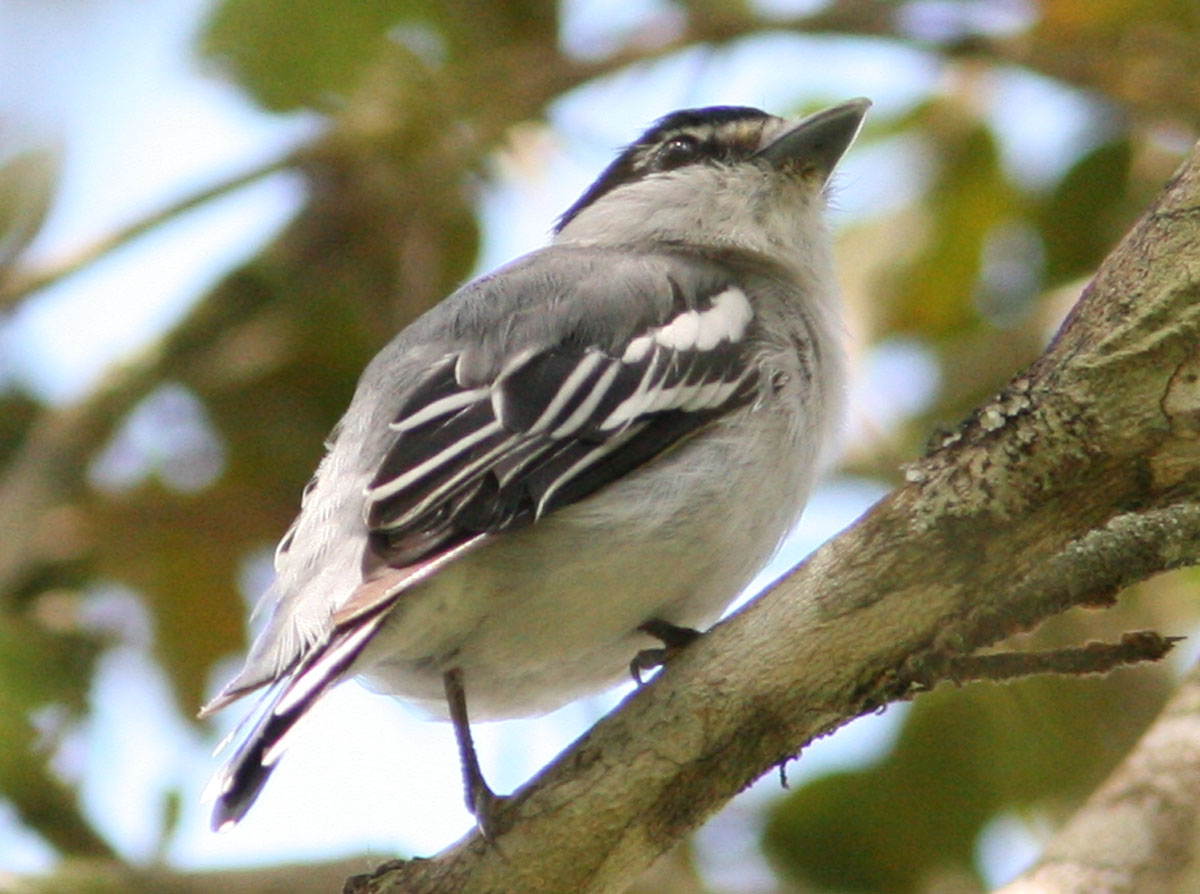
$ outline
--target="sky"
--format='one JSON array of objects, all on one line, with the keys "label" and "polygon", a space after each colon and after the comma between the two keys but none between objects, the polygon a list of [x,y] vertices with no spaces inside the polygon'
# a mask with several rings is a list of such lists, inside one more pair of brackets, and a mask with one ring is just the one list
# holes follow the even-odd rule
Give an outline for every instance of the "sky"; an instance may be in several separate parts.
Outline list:
[{"label": "sky", "polygon": [[[113,584],[91,599],[97,622],[119,626],[126,640],[102,659],[89,720],[70,737],[57,763],[65,776],[80,779],[84,810],[120,852],[136,862],[164,856],[182,867],[210,867],[329,857],[368,850],[379,856],[437,851],[470,829],[471,819],[461,805],[457,758],[449,726],[424,721],[398,703],[345,684],[324,700],[247,819],[229,834],[211,834],[199,794],[216,763],[210,750],[237,720],[237,710],[223,713],[207,737],[174,714],[165,678],[147,654],[154,633],[135,595]],[[13,133],[59,147],[63,182],[50,220],[31,251],[36,262],[49,263],[171,202],[277,156],[320,130],[315,115],[266,116],[190,56],[189,43],[208,4],[203,0],[95,0],[89,3],[0,0],[0,162],[14,147]],[[866,95],[874,100],[872,115],[888,121],[938,89],[943,74],[934,58],[915,50],[861,40],[810,39],[776,33],[718,51],[690,51],[586,85],[555,102],[535,153],[499,155],[480,203],[485,236],[478,267],[483,271],[543,243],[551,223],[622,145],[655,118],[674,108],[727,102],[776,109]],[[301,207],[304,185],[289,175],[276,175],[195,210],[37,296],[0,328],[0,382],[18,383],[49,402],[67,402],[85,395],[106,369],[143,347],[180,317],[227,269],[253,254]],[[1087,109],[1081,98],[1016,72],[1000,76],[994,119],[1002,128],[1004,160],[1031,184],[1054,177],[1086,137]],[[486,775],[500,792],[515,788],[613,705],[626,689],[532,720],[480,725],[476,732]],[[853,149],[838,172],[835,223],[841,226],[903,206],[923,185],[920,145],[901,139],[880,139]],[[851,418],[885,429],[920,407],[936,385],[936,369],[918,344],[892,342],[860,356]],[[776,792],[774,778],[761,781],[701,833],[708,878],[732,892],[769,872],[754,852],[756,806]],[[769,580],[848,523],[884,493],[879,484],[835,478],[817,491],[800,526],[758,583]],[[580,55],[595,54],[665,6],[648,0],[620,4],[572,0],[565,16],[563,44]],[[793,779],[870,759],[885,750],[903,708],[891,708],[814,745],[790,772]],[[999,822],[980,845],[984,869],[995,878],[1011,873],[1032,851],[1019,821]],[[50,851],[18,828],[11,811],[0,803],[0,870],[31,871],[50,865]],[[159,840],[166,793],[179,792],[182,815],[170,841]],[[255,596],[266,575],[261,557],[246,561],[247,599]],[[767,6],[782,13],[819,4],[773,0]],[[145,463],[153,462],[155,438],[141,435]],[[214,673],[213,689],[237,669],[232,661]],[[1022,3],[990,4],[1019,17]]]}]

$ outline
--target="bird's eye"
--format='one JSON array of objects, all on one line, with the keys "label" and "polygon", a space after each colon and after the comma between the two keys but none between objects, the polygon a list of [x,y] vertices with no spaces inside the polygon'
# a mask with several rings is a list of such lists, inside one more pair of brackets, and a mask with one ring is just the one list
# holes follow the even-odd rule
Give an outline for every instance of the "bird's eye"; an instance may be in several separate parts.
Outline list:
[{"label": "bird's eye", "polygon": [[699,141],[694,137],[687,135],[678,135],[665,142],[657,155],[656,162],[660,170],[668,170],[676,168],[695,160],[699,156],[700,146]]}]

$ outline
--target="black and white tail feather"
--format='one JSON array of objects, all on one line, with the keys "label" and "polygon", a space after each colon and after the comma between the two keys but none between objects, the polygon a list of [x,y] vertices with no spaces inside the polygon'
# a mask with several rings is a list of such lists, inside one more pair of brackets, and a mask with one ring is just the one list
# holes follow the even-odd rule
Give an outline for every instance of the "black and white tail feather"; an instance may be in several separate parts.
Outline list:
[{"label": "black and white tail feather", "polygon": [[383,612],[379,611],[338,632],[319,648],[314,650],[285,678],[268,688],[255,712],[248,715],[218,748],[218,754],[230,740],[240,734],[245,724],[253,717],[258,718],[250,732],[226,764],[210,781],[202,797],[203,803],[213,803],[212,827],[217,831],[225,831],[237,823],[255,801],[285,749],[290,736],[316,701],[341,679],[383,620]]},{"label": "black and white tail feather", "polygon": [[[487,535],[470,536],[433,558],[406,570],[380,597],[349,608],[339,616],[332,635],[304,653],[291,669],[269,684],[256,706],[215,749],[214,756],[221,754],[231,741],[239,737],[252,719],[258,719],[232,755],[207,783],[201,801],[214,804],[211,825],[215,831],[226,831],[238,823],[256,800],[293,734],[318,699],[347,676],[357,658],[385,620],[392,598],[436,573],[440,568],[481,544]],[[205,717],[259,687],[238,687],[236,679],[202,709],[199,716]]]}]

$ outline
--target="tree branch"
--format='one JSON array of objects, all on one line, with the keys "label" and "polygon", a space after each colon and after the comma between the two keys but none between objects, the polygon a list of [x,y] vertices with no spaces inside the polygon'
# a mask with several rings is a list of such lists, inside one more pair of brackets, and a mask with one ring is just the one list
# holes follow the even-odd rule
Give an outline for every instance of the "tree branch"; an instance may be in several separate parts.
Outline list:
[{"label": "tree branch", "polygon": [[299,863],[278,867],[185,872],[163,868],[135,869],[111,861],[74,859],[66,861],[52,873],[43,876],[16,878],[0,875],[0,887],[9,894],[323,894],[332,890],[345,875],[361,867],[366,861],[363,856],[323,863]]},{"label": "tree branch", "polygon": [[163,207],[108,234],[67,257],[36,271],[24,273],[20,271],[8,281],[0,281],[0,310],[17,305],[22,300],[32,294],[54,285],[106,257],[166,222],[214,200],[237,191],[272,174],[294,167],[297,159],[295,153],[289,152],[279,157],[270,159],[236,175],[170,202]]},{"label": "tree branch", "polygon": [[1036,865],[997,894],[1164,894],[1197,889],[1200,882],[1196,860],[1198,821],[1200,810],[1200,664],[1189,673],[1159,717],[1117,769],[1049,844]]},{"label": "tree branch", "polygon": [[[953,657],[946,664],[944,677],[958,685],[985,680],[995,682],[1010,681],[1033,675],[1052,674],[1079,676],[1093,674],[1106,674],[1117,668],[1143,662],[1161,660],[1181,637],[1165,637],[1153,631],[1142,630],[1124,634],[1119,643],[1090,642],[1082,646],[1040,651],[1014,651]],[[944,678],[939,672],[938,681]]]},{"label": "tree branch", "polygon": [[907,473],[908,482],[758,600],[683,652],[654,683],[638,691],[516,794],[504,819],[509,828],[491,848],[472,835],[432,860],[390,864],[347,883],[347,893],[620,892],[637,873],[751,782],[814,739],[949,672],[952,661],[1075,605],[1106,604],[1129,582],[1200,559],[1197,498],[1200,470],[1200,147],[1196,148],[1156,203],[1102,266],[1043,357]]}]

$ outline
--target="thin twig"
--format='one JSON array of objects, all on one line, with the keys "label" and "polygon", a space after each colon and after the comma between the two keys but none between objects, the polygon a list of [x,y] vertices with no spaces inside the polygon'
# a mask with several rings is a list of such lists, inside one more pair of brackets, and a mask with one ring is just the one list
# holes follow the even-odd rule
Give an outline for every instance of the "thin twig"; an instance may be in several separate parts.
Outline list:
[{"label": "thin twig", "polygon": [[1084,675],[1109,673],[1119,666],[1161,660],[1183,637],[1165,637],[1154,631],[1136,631],[1124,634],[1118,643],[1091,642],[1081,646],[1039,651],[1015,651],[956,657],[947,662],[946,678],[958,684],[975,681],[987,680],[995,682],[1008,681],[1039,674]]},{"label": "thin twig", "polygon": [[0,283],[0,310],[14,306],[30,295],[56,284],[104,258],[169,220],[275,173],[295,166],[299,153],[294,148],[283,155],[250,168],[237,175],[179,199],[101,238],[65,259],[24,275],[14,275],[6,282]]}]

